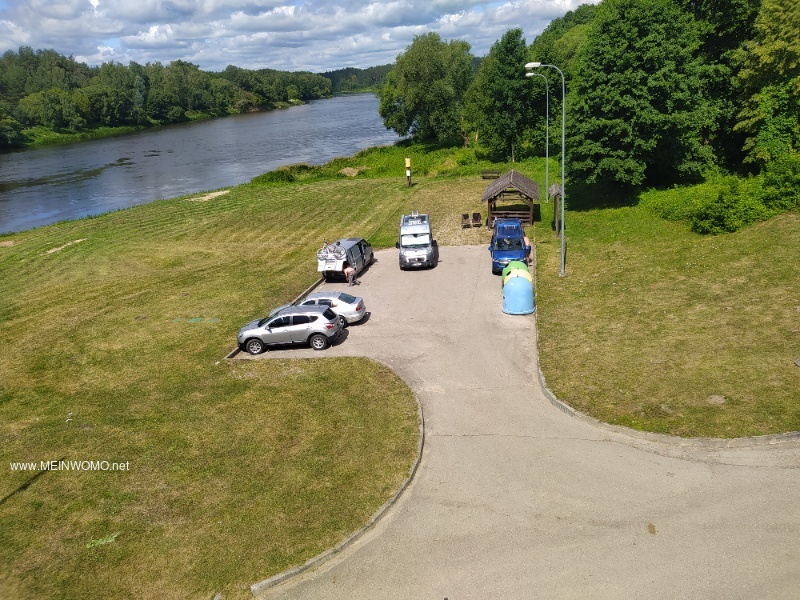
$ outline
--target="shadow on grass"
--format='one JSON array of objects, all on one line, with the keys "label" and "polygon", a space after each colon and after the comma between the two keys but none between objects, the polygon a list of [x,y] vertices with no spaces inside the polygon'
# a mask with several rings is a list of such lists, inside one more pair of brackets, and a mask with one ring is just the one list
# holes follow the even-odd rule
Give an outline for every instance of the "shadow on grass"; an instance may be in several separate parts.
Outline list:
[{"label": "shadow on grass", "polygon": [[595,184],[575,183],[567,186],[567,196],[566,209],[573,211],[585,211],[597,209],[629,207],[638,204],[640,190],[636,188],[615,186],[597,183]]},{"label": "shadow on grass", "polygon": [[[31,485],[39,478],[45,474],[49,472],[49,469],[43,469],[45,470],[40,470],[34,475],[22,484],[15,490],[0,499],[0,507],[17,494],[21,492],[26,490]],[[66,457],[61,457],[57,462],[63,461]]]}]

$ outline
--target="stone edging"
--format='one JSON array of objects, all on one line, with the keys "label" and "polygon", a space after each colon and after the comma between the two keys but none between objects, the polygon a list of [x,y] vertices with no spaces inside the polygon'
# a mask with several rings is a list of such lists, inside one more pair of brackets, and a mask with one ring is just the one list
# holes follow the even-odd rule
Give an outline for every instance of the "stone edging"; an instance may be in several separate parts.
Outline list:
[{"label": "stone edging", "polygon": [[[538,380],[545,396],[553,406],[570,416],[600,428],[630,437],[684,447],[730,448],[754,446],[774,445],[786,442],[800,441],[800,432],[794,432],[753,437],[724,439],[720,438],[686,438],[640,431],[625,427],[608,424],[580,412],[558,399],[548,387],[543,374],[537,363]],[[419,432],[417,455],[407,477],[392,497],[374,513],[369,522],[335,546],[310,559],[303,564],[251,585],[251,592],[254,597],[273,587],[322,564],[350,546],[377,523],[397,501],[413,480],[421,461],[424,444],[424,417],[423,406],[416,394],[414,396],[418,406]],[[291,303],[310,293],[324,280],[320,278],[296,298]],[[238,348],[224,358],[234,358],[239,352]],[[535,325],[535,332],[538,354],[538,325]]]},{"label": "stone edging", "polygon": [[682,447],[729,448],[775,445],[780,443],[800,441],[800,432],[793,432],[751,437],[729,438],[684,438],[680,437],[641,431],[626,427],[608,424],[580,412],[558,399],[552,391],[547,387],[543,373],[537,365],[539,383],[547,399],[557,408],[570,416],[575,417],[596,427],[607,430],[630,437]]},{"label": "stone edging", "polygon": [[423,406],[415,392],[414,397],[417,403],[419,424],[419,436],[417,448],[417,455],[407,477],[392,497],[374,513],[369,522],[332,548],[310,559],[303,564],[285,571],[262,581],[250,585],[251,592],[254,597],[275,586],[291,578],[316,567],[330,559],[353,543],[380,520],[397,501],[410,484],[414,477],[421,461],[424,444],[425,431]]}]

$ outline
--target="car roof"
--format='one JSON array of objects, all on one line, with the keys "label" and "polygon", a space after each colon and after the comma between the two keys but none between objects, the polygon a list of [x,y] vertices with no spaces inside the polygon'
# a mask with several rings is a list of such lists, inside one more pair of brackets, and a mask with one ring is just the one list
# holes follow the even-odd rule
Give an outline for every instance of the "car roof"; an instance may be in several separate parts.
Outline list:
[{"label": "car roof", "polygon": [[338,291],[320,291],[318,292],[314,292],[307,295],[304,300],[312,299],[325,298],[338,298],[346,292]]},{"label": "car roof", "polygon": [[342,238],[335,243],[339,245],[347,249],[348,249],[360,243],[358,242],[367,241],[362,238]]},{"label": "car roof", "polygon": [[276,312],[273,316],[284,316],[298,314],[322,314],[330,307],[317,305],[299,306],[291,305]]},{"label": "car roof", "polygon": [[497,219],[495,222],[495,231],[494,236],[523,236],[523,231],[521,221],[517,219],[510,219],[506,220]]}]

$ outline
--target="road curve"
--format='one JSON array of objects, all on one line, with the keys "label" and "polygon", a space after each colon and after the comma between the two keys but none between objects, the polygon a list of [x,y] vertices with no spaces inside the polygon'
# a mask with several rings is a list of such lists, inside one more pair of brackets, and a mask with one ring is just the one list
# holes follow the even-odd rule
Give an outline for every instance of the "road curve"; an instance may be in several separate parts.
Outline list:
[{"label": "road curve", "polygon": [[381,251],[358,287],[327,285],[363,296],[371,313],[368,322],[348,328],[346,338],[321,354],[305,348],[270,352],[262,357],[368,356],[391,366],[411,387],[424,407],[425,446],[416,476],[394,506],[365,534],[320,566],[259,593],[259,599],[370,599],[693,598],[797,598],[800,587],[800,443],[797,438],[718,444],[634,435],[566,414],[548,401],[538,379],[535,316],[511,316],[501,313],[500,278],[490,274],[488,251],[483,247],[441,247],[441,265],[430,271],[408,272],[398,270],[396,251]]}]

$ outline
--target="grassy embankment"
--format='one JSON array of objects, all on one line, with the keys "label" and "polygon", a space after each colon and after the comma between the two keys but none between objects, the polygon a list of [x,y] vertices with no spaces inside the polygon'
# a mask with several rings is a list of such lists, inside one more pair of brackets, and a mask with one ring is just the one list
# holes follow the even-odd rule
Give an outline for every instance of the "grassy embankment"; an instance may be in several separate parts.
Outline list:
[{"label": "grassy embankment", "polygon": [[[363,525],[406,478],[416,453],[418,434],[417,406],[409,389],[385,367],[365,359],[322,359],[315,361],[226,361],[222,358],[234,347],[236,330],[247,320],[293,298],[317,277],[314,252],[324,237],[374,232],[403,206],[408,193],[402,181],[328,182],[291,188],[241,187],[208,201],[178,200],[159,202],[102,216],[0,237],[0,342],[5,350],[0,357],[0,521],[0,597],[75,598],[209,598],[221,590],[227,598],[248,597],[248,585],[315,556]],[[10,461],[46,461],[60,459],[128,462],[128,472],[12,472]],[[119,532],[112,542],[89,546]]]},{"label": "grassy embankment", "polygon": [[[487,243],[486,228],[461,230],[460,213],[480,210],[481,168],[465,151],[376,150],[318,168],[300,168],[269,175],[210,200],[184,199],[158,202],[103,216],[0,237],[0,339],[7,350],[0,358],[0,435],[3,439],[0,503],[0,597],[75,597],[206,598],[221,590],[226,598],[246,597],[248,585],[316,555],[362,525],[406,476],[417,446],[416,408],[409,390],[384,367],[363,359],[324,359],[312,361],[223,361],[242,322],[292,298],[316,278],[313,254],[322,239],[365,234],[378,248],[394,245],[399,214],[412,208],[430,213],[441,245]],[[796,259],[800,221],[794,213],[725,237],[700,237],[683,225],[659,220],[643,206],[568,212],[567,277],[558,278],[559,242],[549,227],[552,204],[542,204],[543,220],[535,226],[541,361],[548,383],[560,398],[598,418],[639,428],[696,436],[739,436],[799,429],[798,298]],[[129,461],[131,471],[12,473],[9,462],[62,459]],[[411,152],[415,186],[407,189],[401,169],[405,152]],[[542,181],[543,165],[525,162],[515,168]],[[369,168],[352,179],[335,176],[345,166]]]},{"label": "grassy embankment", "polygon": [[703,187],[645,193],[642,205],[568,212],[567,277],[558,278],[560,252],[556,239],[539,240],[538,294],[541,366],[550,388],[566,403],[603,421],[639,429],[688,437],[739,437],[800,431],[800,369],[795,361],[800,358],[800,273],[796,256],[800,245],[800,215],[790,212],[732,234],[705,237],[689,231],[689,224],[665,221],[655,217],[646,204],[670,194],[683,194],[689,202],[694,194],[710,192]]}]

